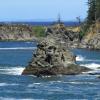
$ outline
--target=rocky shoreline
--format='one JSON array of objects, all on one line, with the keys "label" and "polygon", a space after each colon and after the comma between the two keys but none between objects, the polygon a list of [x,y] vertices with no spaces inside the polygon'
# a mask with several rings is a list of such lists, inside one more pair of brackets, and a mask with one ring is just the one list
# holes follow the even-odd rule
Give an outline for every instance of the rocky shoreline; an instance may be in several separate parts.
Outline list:
[{"label": "rocky shoreline", "polygon": [[71,51],[70,53],[70,49],[75,48],[81,48],[96,49],[100,49],[100,45],[99,38],[100,38],[99,33],[94,35],[88,42],[83,37],[82,42],[80,39],[79,32],[75,32],[71,30],[67,30],[69,29],[65,27],[63,23],[60,23],[45,27],[45,32],[44,30],[45,37],[39,38],[36,37],[36,32],[44,32],[40,30],[38,31],[37,27],[36,26],[37,31],[33,31],[35,30],[34,26],[24,25],[4,25],[0,25],[0,39],[1,41],[5,40],[22,41],[36,40],[38,43],[36,51],[33,55],[33,58],[23,72],[22,75],[34,75],[38,76],[53,75],[74,75],[81,74],[84,72],[90,71],[92,70],[83,66],[80,66],[75,63],[76,61],[76,55],[74,55]]},{"label": "rocky shoreline", "polygon": [[30,41],[38,39],[35,37],[35,33],[32,29],[32,26],[28,25],[24,25],[23,23],[23,25],[17,24],[0,24],[0,41]]},{"label": "rocky shoreline", "polygon": [[[90,33],[83,37],[83,38],[81,41],[80,38],[79,31],[72,31],[74,30],[64,26],[64,24],[53,25],[47,26],[40,26],[44,29],[43,30],[42,30],[36,26],[36,29],[35,26],[28,25],[22,24],[0,24],[0,41],[35,41],[33,40],[38,41],[40,37],[41,39],[41,34],[48,34],[48,35],[51,34],[56,38],[56,34],[58,39],[57,41],[62,41],[63,45],[65,45],[67,49],[68,48],[82,48],[96,50],[100,50],[100,33],[94,34],[92,34]],[[35,36],[40,32],[40,36],[39,37]],[[42,31],[44,30],[44,33]],[[40,31],[37,31],[38,30]]]}]

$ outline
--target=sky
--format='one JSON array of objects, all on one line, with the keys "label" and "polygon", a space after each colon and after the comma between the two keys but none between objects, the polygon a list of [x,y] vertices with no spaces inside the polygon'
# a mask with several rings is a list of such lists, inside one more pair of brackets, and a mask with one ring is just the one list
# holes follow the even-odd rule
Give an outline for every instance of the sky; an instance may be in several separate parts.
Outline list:
[{"label": "sky", "polygon": [[67,21],[75,21],[76,19],[76,17],[80,16],[81,19],[85,19],[87,15],[87,0],[0,0],[0,21],[52,21],[57,19],[59,13],[60,15],[62,20]]}]

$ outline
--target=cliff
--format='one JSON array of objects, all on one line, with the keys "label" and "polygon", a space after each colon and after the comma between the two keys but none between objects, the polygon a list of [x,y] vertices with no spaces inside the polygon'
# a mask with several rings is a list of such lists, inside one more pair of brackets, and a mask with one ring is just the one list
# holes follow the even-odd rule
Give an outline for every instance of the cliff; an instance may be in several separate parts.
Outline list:
[{"label": "cliff", "polygon": [[81,47],[83,48],[96,49],[100,49],[100,22],[96,22],[95,24],[91,25],[88,31],[84,37],[81,42]]},{"label": "cliff", "polygon": [[20,24],[22,25],[18,24],[0,24],[0,39],[1,41],[6,40],[10,41],[9,40],[19,41],[23,41],[36,39],[37,35],[37,33],[40,29],[40,27],[36,27],[35,25],[35,27],[28,25]]}]

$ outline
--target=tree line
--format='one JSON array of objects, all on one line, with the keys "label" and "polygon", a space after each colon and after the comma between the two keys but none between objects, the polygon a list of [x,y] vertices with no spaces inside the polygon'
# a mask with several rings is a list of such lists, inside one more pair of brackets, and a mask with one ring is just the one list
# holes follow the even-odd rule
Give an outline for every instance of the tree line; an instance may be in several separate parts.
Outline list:
[{"label": "tree line", "polygon": [[88,0],[88,7],[89,7],[88,11],[87,22],[88,24],[92,24],[96,22],[98,20],[100,20],[100,0]]}]

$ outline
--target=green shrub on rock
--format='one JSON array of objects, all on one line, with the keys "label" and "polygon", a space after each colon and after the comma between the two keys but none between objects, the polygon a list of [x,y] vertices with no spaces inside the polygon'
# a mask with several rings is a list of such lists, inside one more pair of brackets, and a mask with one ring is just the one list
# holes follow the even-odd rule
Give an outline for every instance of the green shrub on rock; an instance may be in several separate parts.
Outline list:
[{"label": "green shrub on rock", "polygon": [[45,28],[42,26],[34,26],[33,29],[34,32],[36,37],[44,37],[45,35]]}]

